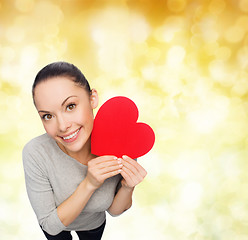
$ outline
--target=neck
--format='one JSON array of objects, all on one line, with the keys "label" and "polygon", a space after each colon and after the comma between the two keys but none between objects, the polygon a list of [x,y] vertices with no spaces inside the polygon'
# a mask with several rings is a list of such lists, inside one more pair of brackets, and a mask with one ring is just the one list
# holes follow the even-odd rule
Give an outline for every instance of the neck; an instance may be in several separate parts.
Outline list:
[{"label": "neck", "polygon": [[71,152],[67,151],[67,149],[59,144],[59,146],[61,149],[63,151],[68,155],[75,159],[81,163],[85,165],[88,165],[88,161],[96,157],[96,156],[91,153],[91,139],[89,138],[81,150],[77,152]]}]

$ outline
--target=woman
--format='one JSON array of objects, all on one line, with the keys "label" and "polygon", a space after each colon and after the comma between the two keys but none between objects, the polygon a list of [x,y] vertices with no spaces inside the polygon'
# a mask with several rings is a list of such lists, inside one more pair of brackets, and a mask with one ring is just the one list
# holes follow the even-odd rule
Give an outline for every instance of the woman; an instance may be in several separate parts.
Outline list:
[{"label": "woman", "polygon": [[65,62],[56,62],[45,66],[37,75],[32,87],[33,100],[46,132],[27,143],[23,150],[23,162],[27,192],[32,206],[36,214],[39,223],[47,239],[72,239],[70,231],[75,230],[80,239],[101,239],[106,219],[105,210],[114,217],[131,208],[133,188],[143,180],[147,172],[135,161],[127,156],[120,158],[113,156],[96,156],[91,153],[90,137],[92,131],[94,118],[93,111],[98,105],[98,95],[96,89],[90,89],[89,83],[79,69],[73,65]]}]

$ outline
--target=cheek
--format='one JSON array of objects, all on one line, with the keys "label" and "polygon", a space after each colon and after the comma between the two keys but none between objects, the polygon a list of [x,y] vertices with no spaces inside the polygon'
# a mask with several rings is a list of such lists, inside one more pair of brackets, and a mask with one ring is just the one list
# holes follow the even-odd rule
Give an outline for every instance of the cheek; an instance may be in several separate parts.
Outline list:
[{"label": "cheek", "polygon": [[51,124],[47,125],[49,124],[43,124],[44,127],[46,132],[51,136],[55,136],[56,134],[56,130],[55,126],[54,126]]},{"label": "cheek", "polygon": [[92,129],[93,125],[94,117],[92,111],[88,110],[89,111],[81,111],[81,112],[77,114],[78,123],[82,124],[83,125],[86,127],[88,127]]}]

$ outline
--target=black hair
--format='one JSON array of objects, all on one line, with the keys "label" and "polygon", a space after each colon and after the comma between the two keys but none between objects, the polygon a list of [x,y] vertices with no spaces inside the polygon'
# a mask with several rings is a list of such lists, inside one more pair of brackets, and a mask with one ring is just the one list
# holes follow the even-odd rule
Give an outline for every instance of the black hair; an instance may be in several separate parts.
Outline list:
[{"label": "black hair", "polygon": [[84,87],[86,91],[91,95],[91,91],[90,86],[87,80],[84,75],[77,67],[70,63],[64,62],[55,62],[50,64],[49,64],[40,70],[36,76],[32,87],[32,91],[33,101],[34,99],[34,92],[35,88],[38,84],[51,78],[62,76],[70,78],[71,80],[80,86]]}]

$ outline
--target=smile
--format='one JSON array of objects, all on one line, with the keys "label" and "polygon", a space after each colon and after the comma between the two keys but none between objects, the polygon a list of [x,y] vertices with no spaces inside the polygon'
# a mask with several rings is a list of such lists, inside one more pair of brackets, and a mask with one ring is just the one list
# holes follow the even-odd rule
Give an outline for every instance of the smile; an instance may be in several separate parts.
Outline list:
[{"label": "smile", "polygon": [[80,128],[71,134],[65,137],[62,137],[62,139],[66,141],[71,140],[75,138],[76,138],[77,135],[81,128]]}]

